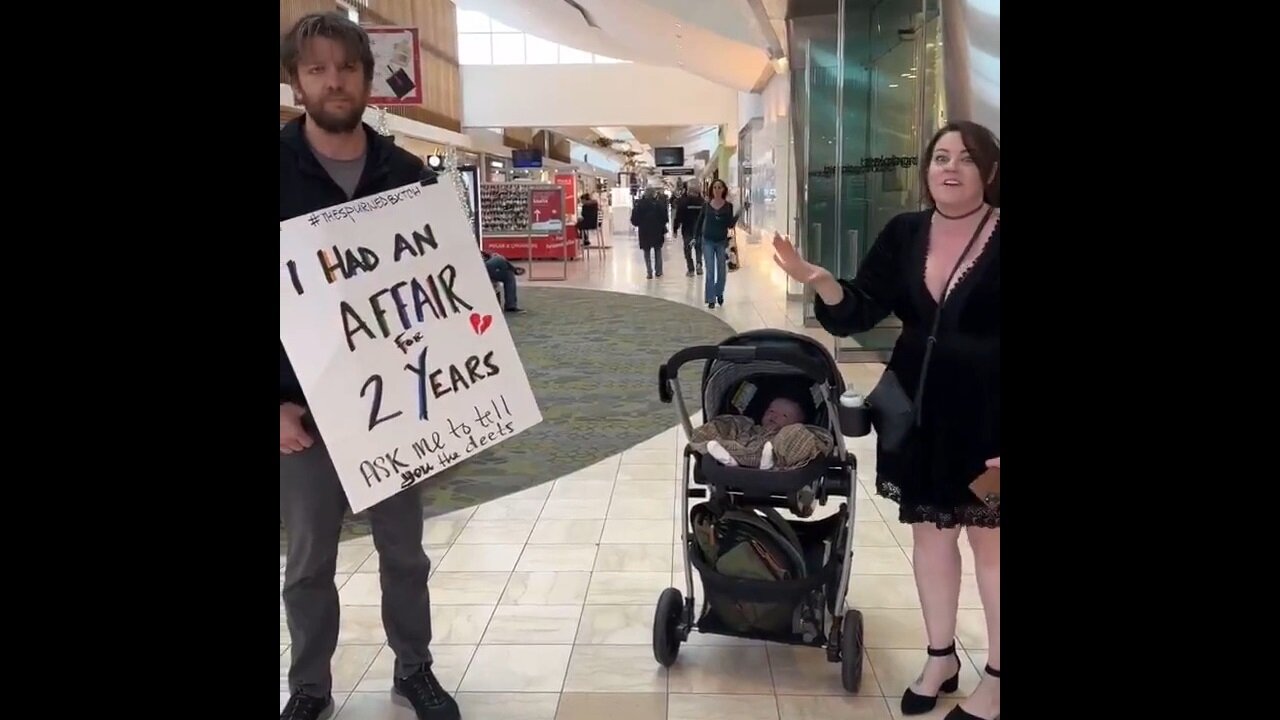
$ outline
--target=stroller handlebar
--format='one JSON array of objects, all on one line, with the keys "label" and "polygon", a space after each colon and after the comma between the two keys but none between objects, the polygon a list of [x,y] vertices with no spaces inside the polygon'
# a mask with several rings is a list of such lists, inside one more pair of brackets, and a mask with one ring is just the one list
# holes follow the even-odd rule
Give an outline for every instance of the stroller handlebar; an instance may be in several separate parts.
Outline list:
[{"label": "stroller handlebar", "polygon": [[790,366],[804,373],[817,383],[828,381],[829,367],[808,355],[790,348],[779,347],[723,346],[709,345],[688,347],[676,352],[659,369],[659,399],[666,404],[673,401],[673,385],[677,382],[680,368],[687,363],[702,360],[713,360],[736,363],[765,362],[779,362]]}]

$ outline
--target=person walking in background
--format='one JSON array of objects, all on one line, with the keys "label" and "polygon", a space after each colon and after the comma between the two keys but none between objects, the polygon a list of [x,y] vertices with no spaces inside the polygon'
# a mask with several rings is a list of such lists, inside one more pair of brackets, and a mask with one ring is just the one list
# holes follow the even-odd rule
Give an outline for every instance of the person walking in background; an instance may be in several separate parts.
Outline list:
[{"label": "person walking in background", "polygon": [[[420,181],[424,176],[424,162],[361,122],[370,94],[374,68],[370,40],[364,29],[337,12],[304,16],[281,39],[281,64],[306,114],[280,128],[280,222]],[[331,663],[340,635],[340,603],[335,577],[341,531],[348,502],[324,440],[310,416],[306,397],[285,348],[280,344],[280,512],[288,543],[282,597],[291,641],[288,686],[291,696],[281,713],[281,720],[323,720],[335,712]],[[380,502],[368,511],[379,562],[383,627],[395,659],[392,685],[394,697],[409,704],[418,720],[460,720],[459,707],[433,673],[430,646],[432,631],[428,580],[431,564],[423,548],[424,510],[420,484]]]},{"label": "person walking in background", "polygon": [[[805,261],[789,241],[774,235],[775,260],[789,276],[815,290],[815,316],[824,328],[839,338],[870,330],[892,313],[902,321],[902,331],[890,358],[884,379],[871,395],[886,397],[886,404],[907,406],[905,431],[888,420],[878,420],[877,493],[899,504],[899,522],[912,525],[913,567],[927,635],[929,656],[919,677],[902,691],[901,715],[912,716],[932,712],[940,693],[956,693],[963,664],[954,646],[963,561],[957,542],[963,529],[973,550],[977,583],[987,625],[988,655],[984,677],[975,691],[945,716],[945,720],[993,720],[1000,716],[1000,511],[997,480],[1001,454],[1000,147],[992,131],[975,123],[960,121],[945,125],[930,142],[921,171],[925,198],[933,209],[899,215],[888,222],[853,278],[836,280],[830,271]],[[987,485],[994,476],[995,492]]]},{"label": "person walking in background", "polygon": [[687,267],[687,277],[695,276],[695,263],[697,275],[703,275],[703,261],[702,246],[696,231],[699,217],[703,211],[704,202],[696,181],[689,181],[685,187],[685,193],[678,199],[673,216],[672,234],[674,238],[678,236],[682,238],[684,255]]},{"label": "person walking in background", "polygon": [[724,180],[716,179],[710,187],[710,199],[705,203],[697,221],[695,231],[701,242],[705,269],[705,301],[709,309],[713,309],[718,305],[723,306],[726,280],[729,233],[738,223],[732,202],[727,200],[728,188]]},{"label": "person walking in background", "polygon": [[645,259],[647,278],[662,277],[663,273],[662,247],[664,243],[668,218],[667,203],[658,188],[649,188],[637,201],[632,210],[630,223],[637,228],[639,244]]}]

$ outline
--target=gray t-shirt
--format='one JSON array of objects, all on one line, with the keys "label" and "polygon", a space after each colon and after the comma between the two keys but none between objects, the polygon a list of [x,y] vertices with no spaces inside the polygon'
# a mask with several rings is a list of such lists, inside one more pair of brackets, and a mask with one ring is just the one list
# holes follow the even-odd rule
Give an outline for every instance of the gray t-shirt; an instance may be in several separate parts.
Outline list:
[{"label": "gray t-shirt", "polygon": [[326,157],[317,152],[315,157],[327,173],[346,194],[349,199],[353,198],[366,163],[366,155],[362,155],[354,160],[337,160]]}]

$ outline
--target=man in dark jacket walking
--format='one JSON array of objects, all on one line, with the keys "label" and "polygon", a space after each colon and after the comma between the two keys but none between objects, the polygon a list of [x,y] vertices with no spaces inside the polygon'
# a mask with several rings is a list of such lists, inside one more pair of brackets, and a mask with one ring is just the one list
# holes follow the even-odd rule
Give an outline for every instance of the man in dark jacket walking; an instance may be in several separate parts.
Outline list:
[{"label": "man in dark jacket walking", "polygon": [[664,242],[667,226],[668,213],[666,203],[657,190],[650,187],[637,201],[631,213],[631,224],[637,228],[639,245],[644,254],[648,279],[652,279],[656,276],[660,278],[663,274],[662,246]]},{"label": "man in dark jacket walking", "polygon": [[686,261],[688,277],[694,277],[696,261],[696,275],[703,275],[703,257],[701,239],[698,235],[698,220],[702,212],[704,202],[695,179],[686,184],[686,192],[678,200],[675,207],[672,231],[673,236],[680,234],[683,240],[684,256]]},{"label": "man in dark jacket walking", "polygon": [[[361,122],[371,89],[373,58],[367,33],[341,14],[308,14],[281,39],[281,62],[306,113],[280,130],[280,221],[419,181],[424,175],[423,162]],[[291,697],[281,714],[281,720],[321,720],[334,714],[331,662],[339,636],[339,597],[335,582],[339,538],[348,502],[323,440],[308,414],[306,398],[282,343],[280,353],[280,508],[287,539],[287,561],[282,595],[292,644],[288,679]],[[376,505],[368,511],[379,561],[383,623],[395,660],[393,688],[397,698],[411,705],[419,720],[459,720],[459,708],[432,673],[430,604],[427,584],[431,566],[422,546],[424,514],[418,485]]]}]

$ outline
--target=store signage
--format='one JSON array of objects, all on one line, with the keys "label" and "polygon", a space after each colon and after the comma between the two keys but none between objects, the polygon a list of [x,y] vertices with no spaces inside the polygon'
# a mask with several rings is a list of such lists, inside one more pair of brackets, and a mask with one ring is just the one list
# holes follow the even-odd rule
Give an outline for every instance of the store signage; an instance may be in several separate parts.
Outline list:
[{"label": "store signage", "polygon": [[557,233],[562,231],[564,226],[564,201],[563,188],[553,189],[535,189],[530,191],[530,198],[532,221],[529,228],[534,232],[546,232]]},{"label": "store signage", "polygon": [[564,200],[566,216],[570,218],[576,218],[578,213],[576,189],[576,179],[575,175],[567,173],[557,173],[554,178],[554,182],[562,189]]},{"label": "store signage", "polygon": [[[881,156],[873,158],[864,158],[857,164],[844,165],[841,169],[841,175],[862,175],[874,172],[883,173],[889,172],[897,169],[914,167],[919,164],[918,158],[911,156]],[[820,169],[811,170],[809,174],[812,177],[833,177],[836,173],[836,165],[828,165]]]},{"label": "store signage", "polygon": [[691,167],[676,167],[674,168],[661,168],[661,174],[663,177],[682,176],[692,176],[696,174],[694,169]]}]

